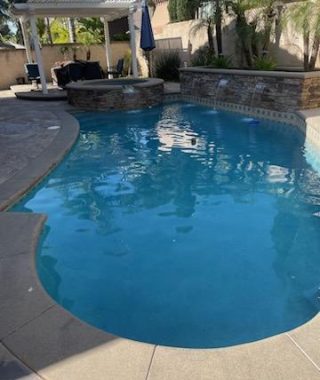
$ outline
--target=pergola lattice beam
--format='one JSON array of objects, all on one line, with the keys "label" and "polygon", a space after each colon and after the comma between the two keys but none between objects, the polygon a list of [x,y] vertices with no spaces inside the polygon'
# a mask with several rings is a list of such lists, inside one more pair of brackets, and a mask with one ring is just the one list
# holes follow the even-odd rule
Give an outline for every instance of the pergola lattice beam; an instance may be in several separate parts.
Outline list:
[{"label": "pergola lattice beam", "polygon": [[123,17],[128,16],[130,11],[134,10],[137,5],[137,0],[78,0],[74,1],[70,0],[30,0],[25,3],[15,3],[12,9],[12,13],[17,16],[23,16],[32,15],[40,17],[104,17],[111,21]]}]

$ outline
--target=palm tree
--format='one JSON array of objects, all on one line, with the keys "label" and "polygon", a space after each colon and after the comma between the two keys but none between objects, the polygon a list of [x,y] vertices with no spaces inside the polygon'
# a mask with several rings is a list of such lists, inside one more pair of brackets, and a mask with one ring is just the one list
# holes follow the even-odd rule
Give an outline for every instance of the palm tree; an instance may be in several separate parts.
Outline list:
[{"label": "palm tree", "polygon": [[207,32],[208,45],[209,51],[210,56],[214,57],[215,53],[214,39],[213,34],[215,22],[215,18],[213,14],[210,12],[203,12],[201,16],[192,27],[190,31],[191,34],[195,35],[205,28]]},{"label": "palm tree", "polygon": [[[250,67],[252,67],[255,59],[265,55],[268,53],[271,39],[275,26],[276,21],[279,16],[276,6],[277,4],[275,0],[235,0],[226,2],[228,11],[234,14],[236,23],[236,32],[246,63]],[[248,16],[250,12],[250,20]]]},{"label": "palm tree", "polygon": [[47,17],[45,19],[46,28],[48,39],[49,44],[51,45],[53,44],[53,40],[50,26],[50,19],[51,18]]},{"label": "palm tree", "polygon": [[252,2],[249,0],[237,0],[228,2],[228,12],[234,13],[236,26],[235,27],[236,33],[238,37],[241,49],[244,55],[246,63],[251,68],[253,64],[253,50],[255,50],[254,37],[255,32],[256,28],[256,22],[253,20],[249,23],[246,17],[246,12],[252,9]]},{"label": "palm tree", "polygon": [[320,43],[320,0],[306,0],[300,3],[297,3],[288,8],[287,13],[286,22],[291,22],[297,31],[301,32],[303,36],[304,54],[304,71],[314,70],[319,51]]},{"label": "palm tree", "polygon": [[80,43],[81,43],[85,46],[86,50],[86,58],[88,62],[91,58],[91,50],[90,48],[92,45],[101,43],[101,39],[100,36],[99,31],[95,31],[83,30],[78,33],[78,38]]},{"label": "palm tree", "polygon": [[263,29],[261,34],[262,50],[264,52],[268,52],[271,40],[271,36],[273,31],[275,27],[275,23],[278,13],[276,7],[277,4],[275,0],[255,0],[262,8],[260,16],[263,24]]},{"label": "palm tree", "polygon": [[199,1],[197,5],[203,5],[200,14],[199,18],[194,25],[191,30],[191,34],[196,34],[205,27],[207,32],[209,51],[214,57],[215,53],[214,38],[213,33],[215,28],[217,52],[218,56],[223,55],[222,36],[223,9],[226,3],[226,0],[213,0],[211,1]]},{"label": "palm tree", "polygon": [[219,57],[223,54],[222,43],[222,26],[223,12],[222,8],[223,2],[223,0],[214,0],[214,8],[215,26],[216,32],[217,52]]},{"label": "palm tree", "polygon": [[104,27],[103,23],[100,19],[95,17],[90,18],[82,18],[78,19],[78,23],[79,27],[77,37],[80,43],[84,45],[86,49],[86,57],[89,61],[91,57],[91,51],[90,49],[91,45],[103,43],[104,39]]},{"label": "palm tree", "polygon": [[[20,23],[16,20],[10,17],[10,15],[9,10],[11,5],[13,4],[14,0],[0,0],[0,37],[3,39],[8,40],[12,40],[12,39],[19,43],[23,43],[22,33]],[[12,24],[13,25],[15,26],[16,32],[13,32]],[[20,0],[20,2],[24,2],[24,0]]]}]

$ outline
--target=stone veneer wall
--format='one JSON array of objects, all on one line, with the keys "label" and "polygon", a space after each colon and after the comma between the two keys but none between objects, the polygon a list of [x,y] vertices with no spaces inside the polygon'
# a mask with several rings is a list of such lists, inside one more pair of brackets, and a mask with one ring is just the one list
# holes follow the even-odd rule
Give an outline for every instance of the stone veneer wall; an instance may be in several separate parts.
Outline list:
[{"label": "stone veneer wall", "polygon": [[[320,72],[311,72],[305,73],[301,72],[259,71],[224,69],[194,68],[185,68],[180,70],[181,90],[182,95],[212,99],[226,103],[236,104],[284,112],[292,112],[297,110],[317,108],[320,107]],[[227,86],[218,86],[220,79],[224,79],[228,81]]]},{"label": "stone veneer wall", "polygon": [[143,86],[142,84],[134,85],[135,92],[131,93],[124,92],[122,86],[103,86],[99,85],[95,86],[82,86],[80,81],[67,87],[68,97],[69,104],[81,109],[88,110],[99,110],[103,111],[120,110],[132,110],[156,105],[163,102],[164,84],[163,80],[157,79],[150,79]]}]

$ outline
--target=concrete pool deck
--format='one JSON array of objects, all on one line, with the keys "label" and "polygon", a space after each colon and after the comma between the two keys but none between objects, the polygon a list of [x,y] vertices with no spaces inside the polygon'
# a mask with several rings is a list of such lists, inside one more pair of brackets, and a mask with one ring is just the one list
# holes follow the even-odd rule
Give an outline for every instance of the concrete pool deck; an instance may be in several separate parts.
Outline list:
[{"label": "concrete pool deck", "polygon": [[[36,274],[34,256],[37,243],[46,215],[0,212],[0,221],[0,379],[95,380],[181,380],[239,380],[269,380],[320,379],[320,319],[319,315],[304,325],[290,332],[256,342],[227,348],[201,350],[172,348],[141,343],[113,336],[88,325],[61,308],[43,290]],[[0,93],[0,203],[2,211],[55,166],[76,140],[78,133],[78,123],[65,112],[69,109],[67,103],[49,103],[17,101],[10,94]],[[311,114],[306,112],[303,117],[311,119],[315,129],[320,125],[320,113],[313,110]],[[60,129],[47,129],[58,125]]]}]

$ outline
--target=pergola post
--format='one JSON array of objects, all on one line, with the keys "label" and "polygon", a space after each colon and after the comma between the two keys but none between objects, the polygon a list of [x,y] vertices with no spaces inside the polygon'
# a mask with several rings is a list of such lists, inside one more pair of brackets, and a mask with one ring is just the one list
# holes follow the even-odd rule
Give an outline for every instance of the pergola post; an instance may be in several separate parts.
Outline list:
[{"label": "pergola post", "polygon": [[19,20],[20,22],[23,38],[24,44],[26,51],[26,55],[28,63],[32,63],[33,62],[32,53],[30,45],[29,35],[26,26],[26,18],[25,20],[22,16]]},{"label": "pergola post", "polygon": [[31,31],[34,48],[37,62],[40,76],[40,78],[42,89],[43,94],[48,94],[48,92],[46,80],[43,63],[40,47],[36,24],[35,16],[33,14],[30,18]]},{"label": "pergola post", "polygon": [[134,21],[133,15],[134,13],[134,8],[130,6],[128,20],[129,24],[130,38],[130,45],[131,49],[132,65],[133,77],[136,78],[138,77],[137,55],[136,48],[136,37]]},{"label": "pergola post", "polygon": [[[107,69],[108,71],[112,71],[112,55],[110,38],[109,27],[108,21],[106,17],[103,18],[104,24],[105,43],[105,51],[106,55]],[[113,77],[112,73],[107,76],[112,79]]]}]

